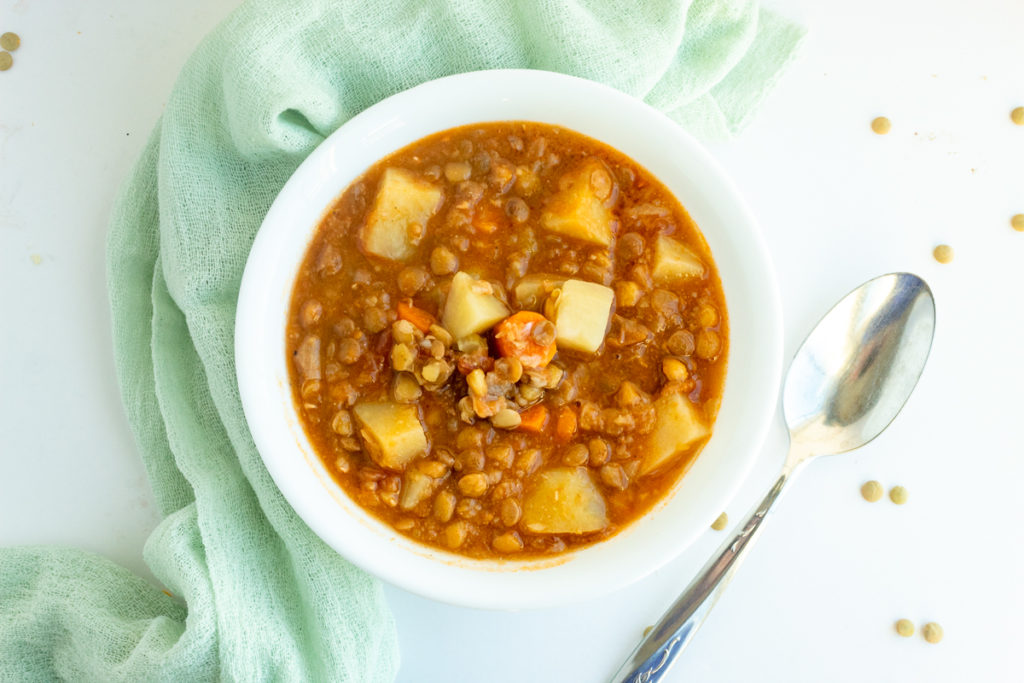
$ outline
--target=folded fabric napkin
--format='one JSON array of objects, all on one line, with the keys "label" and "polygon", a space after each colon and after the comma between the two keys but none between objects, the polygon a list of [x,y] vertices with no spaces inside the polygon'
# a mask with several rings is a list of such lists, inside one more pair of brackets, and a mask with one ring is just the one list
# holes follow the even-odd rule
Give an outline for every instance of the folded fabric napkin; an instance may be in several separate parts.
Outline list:
[{"label": "folded fabric napkin", "polygon": [[544,68],[598,80],[648,101],[699,135],[719,137],[738,130],[797,48],[803,31],[748,1],[710,0],[652,2],[472,0],[346,2],[249,0],[208,37],[183,69],[159,122],[116,205],[108,242],[108,272],[117,368],[127,409],[163,520],[145,546],[145,560],[171,595],[99,557],[61,548],[13,548],[0,551],[0,680],[149,681],[383,681],[393,679],[399,662],[395,629],[378,583],[346,562],[314,536],[283,499],[261,462],[245,424],[233,367],[233,325],[240,278],[252,240],[273,198],[300,162],[328,135],[352,116],[384,97],[427,80],[463,71],[504,67]]}]

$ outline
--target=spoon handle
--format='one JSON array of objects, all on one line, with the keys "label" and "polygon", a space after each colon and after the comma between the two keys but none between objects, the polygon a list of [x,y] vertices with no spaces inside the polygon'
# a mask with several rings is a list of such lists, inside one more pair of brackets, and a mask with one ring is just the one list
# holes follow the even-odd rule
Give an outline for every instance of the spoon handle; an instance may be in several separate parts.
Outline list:
[{"label": "spoon handle", "polygon": [[615,683],[654,683],[661,680],[680,653],[688,644],[729,582],[759,534],[762,523],[794,471],[787,467],[765,497],[757,506],[739,532],[720,547],[718,553],[705,566],[642,641],[611,679]]}]

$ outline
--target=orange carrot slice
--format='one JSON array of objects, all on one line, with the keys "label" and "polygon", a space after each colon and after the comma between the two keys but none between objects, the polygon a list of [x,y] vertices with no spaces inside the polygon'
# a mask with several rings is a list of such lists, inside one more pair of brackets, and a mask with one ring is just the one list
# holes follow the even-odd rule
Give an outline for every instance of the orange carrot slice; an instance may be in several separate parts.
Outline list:
[{"label": "orange carrot slice", "polygon": [[517,429],[524,431],[538,433],[544,430],[548,420],[548,409],[542,404],[538,404],[520,413],[521,422]]},{"label": "orange carrot slice", "polygon": [[423,332],[428,332],[431,325],[436,323],[436,319],[429,313],[410,304],[399,302],[397,305],[397,314],[399,319],[407,320]]},{"label": "orange carrot slice", "polygon": [[568,441],[576,434],[578,421],[575,411],[570,408],[564,408],[558,412],[555,429],[557,438],[562,441]]},{"label": "orange carrot slice", "polygon": [[527,368],[543,368],[552,360],[556,351],[555,337],[553,324],[539,313],[528,311],[520,311],[498,323],[495,329],[495,340],[498,353],[505,357],[515,357]]}]

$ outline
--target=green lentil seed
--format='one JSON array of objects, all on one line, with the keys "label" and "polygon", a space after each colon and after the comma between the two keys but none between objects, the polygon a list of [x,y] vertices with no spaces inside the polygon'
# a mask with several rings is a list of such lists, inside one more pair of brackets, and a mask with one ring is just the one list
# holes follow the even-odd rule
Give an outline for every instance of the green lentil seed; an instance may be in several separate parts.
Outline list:
[{"label": "green lentil seed", "polygon": [[946,244],[942,244],[935,247],[933,251],[933,256],[937,262],[944,264],[952,262],[954,255],[954,251],[952,247]]},{"label": "green lentil seed", "polygon": [[942,627],[936,622],[930,622],[925,624],[922,630],[922,635],[927,642],[934,644],[940,642],[943,638],[944,635]]},{"label": "green lentil seed", "polygon": [[872,131],[879,135],[884,135],[891,131],[891,122],[887,117],[881,116],[872,120],[871,125]]},{"label": "green lentil seed", "polygon": [[13,59],[11,55],[7,52],[0,52],[0,71],[5,71],[12,67]]},{"label": "green lentil seed", "polygon": [[718,531],[722,530],[726,528],[728,524],[728,517],[727,513],[723,512],[711,525],[711,529]]},{"label": "green lentil seed", "polygon": [[0,47],[4,50],[12,52],[18,49],[20,45],[20,37],[15,33],[9,32],[0,35]]},{"label": "green lentil seed", "polygon": [[890,489],[889,496],[892,502],[898,505],[906,504],[908,497],[907,490],[902,486],[895,486]]},{"label": "green lentil seed", "polygon": [[869,502],[876,502],[881,499],[883,492],[883,488],[879,482],[874,480],[872,480],[863,484],[861,488],[861,494],[864,499]]}]

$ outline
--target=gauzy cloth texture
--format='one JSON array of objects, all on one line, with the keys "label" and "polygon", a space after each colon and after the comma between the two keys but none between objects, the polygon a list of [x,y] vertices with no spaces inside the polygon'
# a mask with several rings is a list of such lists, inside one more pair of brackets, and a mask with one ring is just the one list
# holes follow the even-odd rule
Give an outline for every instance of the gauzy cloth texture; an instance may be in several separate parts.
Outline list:
[{"label": "gauzy cloth texture", "polygon": [[[345,561],[313,534],[287,504],[263,465],[246,426],[235,377],[233,327],[240,280],[251,243],[272,200],[301,161],[330,133],[375,101],[433,78],[473,70],[516,67],[557,71],[600,81],[650,103],[702,138],[724,138],[739,130],[793,55],[804,31],[747,0],[526,2],[513,0],[248,1],[207,37],[185,66],[166,103],[166,109],[116,202],[108,240],[108,275],[117,367],[126,409],[163,519],[144,547],[145,560],[166,591],[98,556],[70,549],[31,547],[0,550],[0,681],[389,681],[399,665],[396,629],[378,582]],[[83,444],[85,456],[103,444]]]}]

